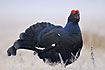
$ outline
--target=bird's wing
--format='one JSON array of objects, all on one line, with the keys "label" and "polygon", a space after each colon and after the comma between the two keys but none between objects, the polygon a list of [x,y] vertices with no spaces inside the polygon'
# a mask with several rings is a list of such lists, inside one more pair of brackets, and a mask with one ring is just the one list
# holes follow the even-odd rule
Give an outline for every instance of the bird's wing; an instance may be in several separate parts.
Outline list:
[{"label": "bird's wing", "polygon": [[[54,25],[54,26],[49,26],[42,30],[41,32],[39,33],[37,39],[40,40],[41,37],[42,37],[44,34],[46,34],[46,33],[48,34],[48,33],[51,33],[52,31],[55,31],[53,29],[61,29],[62,28],[62,26],[56,26]],[[50,31],[51,31],[51,32]]]},{"label": "bird's wing", "polygon": [[57,44],[59,40],[59,36],[58,32],[60,28],[54,28],[56,29],[52,29],[52,30],[48,32],[43,34],[40,38],[40,39],[37,44],[38,47],[44,47],[46,49],[50,47],[53,48],[51,47],[56,45],[56,42]]},{"label": "bird's wing", "polygon": [[59,56],[57,52],[56,47],[57,47],[60,40],[60,35],[58,33],[59,29],[57,28],[54,29],[44,34],[43,35],[42,37],[41,35],[40,41],[39,39],[37,46],[39,46],[37,47],[46,48],[40,52],[38,52],[38,56],[42,59],[45,60],[46,59],[50,59],[51,62],[54,62],[59,61]]}]

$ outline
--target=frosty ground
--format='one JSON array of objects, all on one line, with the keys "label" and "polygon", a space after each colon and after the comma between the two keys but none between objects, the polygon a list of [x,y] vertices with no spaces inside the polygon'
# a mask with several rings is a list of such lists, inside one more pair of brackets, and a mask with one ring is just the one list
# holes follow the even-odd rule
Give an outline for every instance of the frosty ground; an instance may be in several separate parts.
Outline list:
[{"label": "frosty ground", "polygon": [[[104,52],[105,54],[104,42],[104,38],[96,35],[91,35],[91,34],[87,36],[85,33],[83,36],[84,44],[83,48],[81,52],[81,55],[78,60],[73,63],[70,65],[68,65],[65,69],[63,65],[59,64],[52,66],[51,66],[47,63],[45,63],[40,59],[39,58],[36,53],[36,56],[35,54],[34,56],[32,51],[25,50],[21,50],[17,51],[17,55],[15,56],[10,56],[12,57],[7,56],[7,53],[6,52],[8,48],[9,44],[11,44],[12,37],[10,41],[6,38],[7,42],[8,41],[7,43],[4,42],[5,40],[4,38],[0,45],[0,70],[104,70],[105,68],[105,56]],[[93,47],[92,51],[91,48],[91,47]]]}]

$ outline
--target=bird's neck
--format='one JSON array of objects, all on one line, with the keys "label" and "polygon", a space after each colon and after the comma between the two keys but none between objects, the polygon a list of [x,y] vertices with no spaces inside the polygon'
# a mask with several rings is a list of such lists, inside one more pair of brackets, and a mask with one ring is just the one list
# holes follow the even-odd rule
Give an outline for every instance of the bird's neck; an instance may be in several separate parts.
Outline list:
[{"label": "bird's neck", "polygon": [[63,29],[64,32],[68,32],[66,34],[72,35],[77,34],[81,34],[81,32],[78,24],[75,24],[71,22],[70,23],[69,21]]},{"label": "bird's neck", "polygon": [[78,28],[79,28],[78,24],[76,24],[72,22],[68,22],[64,28],[64,30],[68,31],[77,29]]}]

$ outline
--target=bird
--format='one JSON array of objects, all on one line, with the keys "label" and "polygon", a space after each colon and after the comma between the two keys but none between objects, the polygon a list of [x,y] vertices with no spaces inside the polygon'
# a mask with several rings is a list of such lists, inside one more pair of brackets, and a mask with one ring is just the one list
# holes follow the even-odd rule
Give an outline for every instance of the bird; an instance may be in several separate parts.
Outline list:
[{"label": "bird", "polygon": [[80,17],[80,13],[79,10],[71,10],[70,14],[67,21],[66,25],[63,27],[59,25],[55,25],[48,22],[39,22],[35,24],[34,24],[25,30],[25,32],[22,32],[19,37],[19,39],[14,42],[13,46],[9,47],[7,51],[8,56],[12,56],[11,55],[15,56],[18,53],[16,53],[18,49],[22,49],[31,50],[38,54],[39,58],[43,60],[45,63],[46,59],[51,63],[61,63],[61,58],[62,60],[65,65],[66,66],[72,63],[77,60],[80,55],[81,50],[83,46],[83,43],[81,30],[79,26]]}]

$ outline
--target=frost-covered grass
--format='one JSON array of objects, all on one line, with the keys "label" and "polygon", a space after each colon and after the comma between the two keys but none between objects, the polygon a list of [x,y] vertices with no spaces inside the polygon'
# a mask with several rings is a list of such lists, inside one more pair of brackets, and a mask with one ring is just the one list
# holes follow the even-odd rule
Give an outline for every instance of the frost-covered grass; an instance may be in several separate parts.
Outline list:
[{"label": "frost-covered grass", "polygon": [[[88,49],[84,48],[83,49],[81,53],[81,55],[77,61],[76,61],[70,65],[69,65],[66,67],[65,68],[63,64],[58,64],[51,66],[47,63],[45,63],[40,59],[39,58],[36,54],[35,57],[32,53],[32,52],[29,51],[19,50],[17,56],[13,56],[9,57],[6,55],[0,55],[0,65],[1,63],[0,68],[0,70],[104,70],[105,68],[105,62],[104,58],[105,60],[105,56],[104,54],[105,52],[100,50],[94,50],[94,47],[92,51],[90,46],[90,49],[86,50]],[[93,59],[94,57],[94,61]]]},{"label": "frost-covered grass", "polygon": [[5,40],[3,43],[3,40],[1,44],[0,42],[0,70],[105,70],[105,45],[104,41],[105,43],[105,39],[104,37],[96,36],[98,35],[94,35],[87,33],[89,34],[83,34],[84,46],[81,52],[81,56],[76,60],[78,61],[76,61],[70,65],[69,65],[66,67],[64,67],[63,61],[62,64],[58,64],[51,66],[47,63],[45,63],[40,59],[39,58],[37,55],[33,55],[33,52],[31,51],[24,50],[20,50],[17,52],[17,56],[10,56],[12,57],[7,56],[6,51],[7,51],[7,47],[12,43],[8,42],[12,40],[6,40],[8,41],[7,44]]}]

